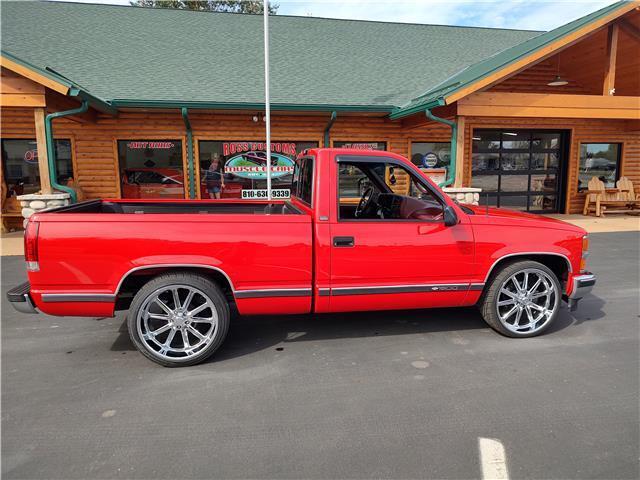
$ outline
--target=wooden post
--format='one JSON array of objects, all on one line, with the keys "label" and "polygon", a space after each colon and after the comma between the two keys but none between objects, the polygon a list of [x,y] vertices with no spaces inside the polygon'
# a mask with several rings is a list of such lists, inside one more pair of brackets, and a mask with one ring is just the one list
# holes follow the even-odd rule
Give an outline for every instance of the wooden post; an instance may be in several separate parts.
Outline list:
[{"label": "wooden post", "polygon": [[456,173],[454,181],[454,187],[463,187],[464,169],[465,164],[464,160],[465,144],[465,117],[459,116],[457,118],[457,131],[456,154]]},{"label": "wooden post", "polygon": [[607,51],[604,80],[603,85],[603,95],[606,96],[615,94],[616,58],[617,56],[618,34],[619,28],[617,24],[613,24],[608,28]]},{"label": "wooden post", "polygon": [[53,193],[51,185],[48,161],[45,128],[45,108],[34,108],[34,114],[37,148],[40,179],[41,193],[45,194],[49,194]]}]

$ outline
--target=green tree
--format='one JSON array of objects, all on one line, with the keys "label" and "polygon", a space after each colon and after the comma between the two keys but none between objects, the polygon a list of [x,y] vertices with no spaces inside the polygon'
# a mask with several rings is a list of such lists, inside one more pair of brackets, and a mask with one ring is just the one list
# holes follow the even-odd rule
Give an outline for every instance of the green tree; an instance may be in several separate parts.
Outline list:
[{"label": "green tree", "polygon": [[[263,0],[134,0],[129,3],[134,6],[154,8],[164,8],[185,9],[199,11],[208,11],[255,14],[262,14],[264,10]],[[277,3],[269,4],[269,14],[276,14],[279,6]]]}]

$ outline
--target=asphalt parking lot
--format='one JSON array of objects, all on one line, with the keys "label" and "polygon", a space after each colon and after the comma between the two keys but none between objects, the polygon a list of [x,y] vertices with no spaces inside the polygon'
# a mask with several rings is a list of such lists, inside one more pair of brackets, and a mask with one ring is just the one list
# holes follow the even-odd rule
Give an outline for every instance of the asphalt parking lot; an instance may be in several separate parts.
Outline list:
[{"label": "asphalt parking lot", "polygon": [[306,317],[262,317],[237,319],[217,356],[201,366],[170,370],[151,363],[135,351],[128,338],[123,315],[113,318],[60,318],[16,313],[6,302],[5,291],[25,278],[21,257],[2,257],[2,478],[477,478],[482,475],[478,438],[494,438],[503,444],[510,478],[638,478],[639,424],[639,234],[629,233],[592,234],[590,268],[599,275],[594,291],[573,314],[564,307],[553,331],[541,337],[522,340],[503,338],[488,328],[474,309],[392,312]]}]

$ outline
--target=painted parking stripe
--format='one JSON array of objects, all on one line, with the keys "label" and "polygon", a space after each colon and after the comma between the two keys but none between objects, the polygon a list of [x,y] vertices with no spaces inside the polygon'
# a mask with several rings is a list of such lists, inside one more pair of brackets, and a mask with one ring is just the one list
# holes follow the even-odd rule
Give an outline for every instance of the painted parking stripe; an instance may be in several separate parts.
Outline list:
[{"label": "painted parking stripe", "polygon": [[479,453],[481,462],[482,472],[482,478],[485,480],[507,480],[509,478],[504,445],[497,439],[478,437],[478,443]]}]

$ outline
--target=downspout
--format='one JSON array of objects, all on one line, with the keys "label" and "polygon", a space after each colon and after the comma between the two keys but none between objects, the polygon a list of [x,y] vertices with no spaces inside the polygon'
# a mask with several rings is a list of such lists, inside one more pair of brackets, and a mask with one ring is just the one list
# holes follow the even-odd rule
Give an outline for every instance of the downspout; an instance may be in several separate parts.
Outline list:
[{"label": "downspout", "polygon": [[50,180],[52,188],[58,190],[68,193],[70,195],[71,203],[77,203],[77,196],[75,190],[67,186],[63,186],[57,182],[57,170],[55,154],[55,149],[53,136],[52,121],[57,118],[73,115],[80,114],[87,112],[89,106],[87,100],[84,99],[80,107],[66,111],[56,112],[46,115],[45,120],[45,133]]},{"label": "downspout", "polygon": [[446,119],[435,116],[430,109],[425,109],[426,117],[433,121],[447,125],[451,128],[451,141],[450,164],[445,181],[440,183],[438,187],[445,187],[453,184],[455,180],[456,170],[457,139],[457,123]]},{"label": "downspout", "polygon": [[337,111],[332,111],[330,119],[324,131],[324,140],[323,147],[328,148],[330,145],[330,131],[337,117]]},{"label": "downspout", "polygon": [[189,185],[189,198],[194,199],[196,198],[195,185],[195,173],[193,153],[193,142],[192,129],[188,115],[188,108],[182,106],[181,111],[182,117],[184,122],[187,134],[187,157],[188,163]]}]

